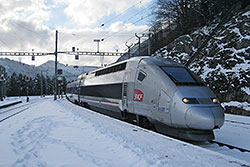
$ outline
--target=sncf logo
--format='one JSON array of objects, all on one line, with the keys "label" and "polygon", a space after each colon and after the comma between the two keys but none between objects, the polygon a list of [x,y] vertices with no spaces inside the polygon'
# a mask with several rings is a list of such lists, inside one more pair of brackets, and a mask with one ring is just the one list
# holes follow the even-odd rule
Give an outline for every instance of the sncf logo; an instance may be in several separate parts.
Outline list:
[{"label": "sncf logo", "polygon": [[134,92],[134,101],[137,101],[141,102],[143,100],[144,94],[143,92],[137,89],[135,89]]}]

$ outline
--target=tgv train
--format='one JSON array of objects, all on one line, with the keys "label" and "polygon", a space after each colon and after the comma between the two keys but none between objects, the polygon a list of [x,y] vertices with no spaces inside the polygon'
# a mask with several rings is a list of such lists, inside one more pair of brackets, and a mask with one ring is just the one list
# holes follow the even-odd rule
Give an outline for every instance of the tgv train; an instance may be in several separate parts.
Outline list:
[{"label": "tgv train", "polygon": [[145,57],[136,57],[120,62],[116,63],[94,71],[80,75],[77,81],[68,84],[66,89],[67,97],[70,101],[111,116],[130,122],[135,123],[143,127],[150,128],[155,128],[158,132],[182,139],[196,141],[205,141],[214,139],[213,130],[221,127],[224,122],[224,112],[218,100],[211,90],[203,84],[199,78],[191,72],[184,66],[175,62],[161,58]]}]

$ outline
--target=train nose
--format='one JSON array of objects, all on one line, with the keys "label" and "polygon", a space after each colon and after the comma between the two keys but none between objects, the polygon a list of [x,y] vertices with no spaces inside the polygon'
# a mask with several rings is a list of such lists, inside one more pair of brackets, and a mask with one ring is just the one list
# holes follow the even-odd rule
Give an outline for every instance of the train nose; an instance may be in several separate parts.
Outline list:
[{"label": "train nose", "polygon": [[185,120],[186,118],[186,125],[190,128],[194,129],[207,130],[211,130],[216,128],[220,128],[223,125],[224,121],[224,113],[221,107],[208,107],[210,108],[202,107],[192,107],[187,110]]}]

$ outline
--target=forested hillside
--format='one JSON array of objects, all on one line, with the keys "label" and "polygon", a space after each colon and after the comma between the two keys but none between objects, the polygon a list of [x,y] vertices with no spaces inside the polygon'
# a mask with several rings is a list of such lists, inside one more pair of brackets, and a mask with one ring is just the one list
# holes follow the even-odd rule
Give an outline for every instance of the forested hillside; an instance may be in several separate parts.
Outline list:
[{"label": "forested hillside", "polygon": [[[250,50],[250,7],[246,0],[240,3],[240,1],[228,1],[228,4],[238,5],[233,7],[228,6],[224,13],[221,9],[217,11],[218,16],[214,16],[206,22],[202,22],[206,20],[201,18],[201,24],[197,24],[194,20],[193,25],[189,30],[176,38],[160,49],[153,55],[156,56],[168,58],[184,64],[191,58],[189,57],[199,50],[202,44],[211,34],[218,25],[224,19],[225,22],[221,26],[208,41],[205,46],[190,65],[189,68],[198,74],[216,94],[224,104],[228,112],[232,112],[246,115],[250,115],[249,107],[250,108],[250,56],[249,58]],[[229,10],[231,17],[226,18],[229,14]],[[202,16],[201,12],[199,15]]]},{"label": "forested hillside", "polygon": [[[39,66],[29,65],[5,58],[0,60],[0,77],[4,78],[6,85],[7,96],[23,96],[27,95],[27,86],[29,89],[28,95],[41,95],[41,91],[44,94],[53,94],[54,86],[54,72],[55,74],[54,65],[54,61],[49,61]],[[58,64],[58,69],[62,69],[62,75],[64,79],[62,86],[63,91],[65,89],[66,83],[77,79],[78,76],[83,73],[88,72],[97,68],[98,67],[86,66],[69,66],[59,63]]]}]

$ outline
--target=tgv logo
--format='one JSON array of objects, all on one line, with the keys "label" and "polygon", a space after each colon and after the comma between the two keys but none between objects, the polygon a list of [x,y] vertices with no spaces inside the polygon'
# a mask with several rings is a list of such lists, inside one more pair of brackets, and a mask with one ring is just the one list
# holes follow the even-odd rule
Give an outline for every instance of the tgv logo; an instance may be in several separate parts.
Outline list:
[{"label": "tgv logo", "polygon": [[143,92],[137,89],[135,89],[134,92],[134,101],[137,101],[141,102],[143,100],[144,94]]}]

